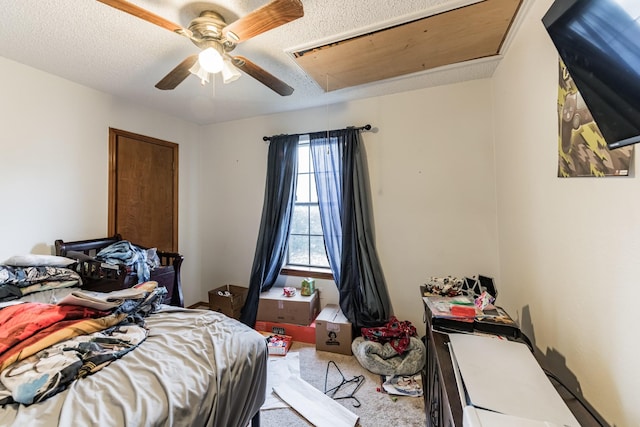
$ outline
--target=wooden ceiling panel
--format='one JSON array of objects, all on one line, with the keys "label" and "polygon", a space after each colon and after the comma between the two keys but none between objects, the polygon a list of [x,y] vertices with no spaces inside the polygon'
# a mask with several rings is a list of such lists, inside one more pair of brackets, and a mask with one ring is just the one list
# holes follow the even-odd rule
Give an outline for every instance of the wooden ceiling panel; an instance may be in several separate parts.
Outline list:
[{"label": "wooden ceiling panel", "polygon": [[294,53],[295,60],[326,92],[359,85],[466,61],[497,55],[523,0],[484,0],[484,1],[382,30]]}]

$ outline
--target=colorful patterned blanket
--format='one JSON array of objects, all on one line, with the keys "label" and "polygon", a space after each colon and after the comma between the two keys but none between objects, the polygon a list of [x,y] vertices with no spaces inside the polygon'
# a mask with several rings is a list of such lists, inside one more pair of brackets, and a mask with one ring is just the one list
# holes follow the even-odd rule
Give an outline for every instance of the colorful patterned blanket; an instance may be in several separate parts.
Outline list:
[{"label": "colorful patterned blanket", "polygon": [[0,373],[0,379],[3,387],[0,387],[0,405],[15,402],[27,405],[39,402],[64,390],[72,382],[98,371],[138,346],[147,337],[147,330],[137,325],[131,324],[113,326],[105,330],[86,335],[81,335],[58,343],[44,349],[18,362],[11,365]]},{"label": "colorful patterned blanket", "polygon": [[65,389],[71,382],[101,369],[136,347],[146,338],[147,332],[144,325],[144,318],[159,307],[166,291],[163,287],[151,286],[149,291],[142,298],[127,300],[111,312],[107,312],[73,305],[57,305],[37,303],[24,303],[0,309],[0,404],[18,402],[26,405],[43,400]]}]

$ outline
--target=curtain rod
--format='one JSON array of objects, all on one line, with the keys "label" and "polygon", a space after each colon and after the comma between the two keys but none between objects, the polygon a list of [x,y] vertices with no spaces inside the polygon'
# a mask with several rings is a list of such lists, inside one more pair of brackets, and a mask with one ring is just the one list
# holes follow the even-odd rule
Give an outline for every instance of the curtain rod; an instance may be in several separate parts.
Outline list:
[{"label": "curtain rod", "polygon": [[[368,131],[372,129],[372,127],[369,123],[365,125],[360,127],[349,127],[345,129],[351,129]],[[267,136],[263,136],[263,141],[270,141],[272,137]],[[320,131],[323,132],[331,132],[339,130],[343,130],[341,129],[333,129],[335,130],[325,131]],[[320,133],[318,132],[306,132],[308,133],[300,134],[296,134],[299,135],[304,135],[312,133]]]}]

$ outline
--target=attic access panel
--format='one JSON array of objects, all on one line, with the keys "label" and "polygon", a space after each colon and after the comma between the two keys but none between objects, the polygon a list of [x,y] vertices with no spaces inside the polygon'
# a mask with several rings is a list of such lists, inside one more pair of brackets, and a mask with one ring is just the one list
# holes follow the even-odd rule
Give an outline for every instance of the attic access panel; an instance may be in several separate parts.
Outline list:
[{"label": "attic access panel", "polygon": [[304,71],[316,81],[326,92],[359,85],[466,61],[498,55],[511,25],[523,0],[485,0],[480,2],[367,34],[292,53],[294,58]]}]

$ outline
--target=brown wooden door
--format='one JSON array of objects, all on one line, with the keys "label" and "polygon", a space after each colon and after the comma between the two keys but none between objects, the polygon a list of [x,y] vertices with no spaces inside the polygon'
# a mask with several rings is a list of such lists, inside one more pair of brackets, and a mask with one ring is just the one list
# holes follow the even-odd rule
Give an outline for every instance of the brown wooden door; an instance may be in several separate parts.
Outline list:
[{"label": "brown wooden door", "polygon": [[109,189],[109,235],[119,233],[125,239],[135,244],[147,247],[155,247],[160,250],[174,252],[178,252],[178,145],[173,143],[120,130],[110,128],[109,147],[110,168]]}]

